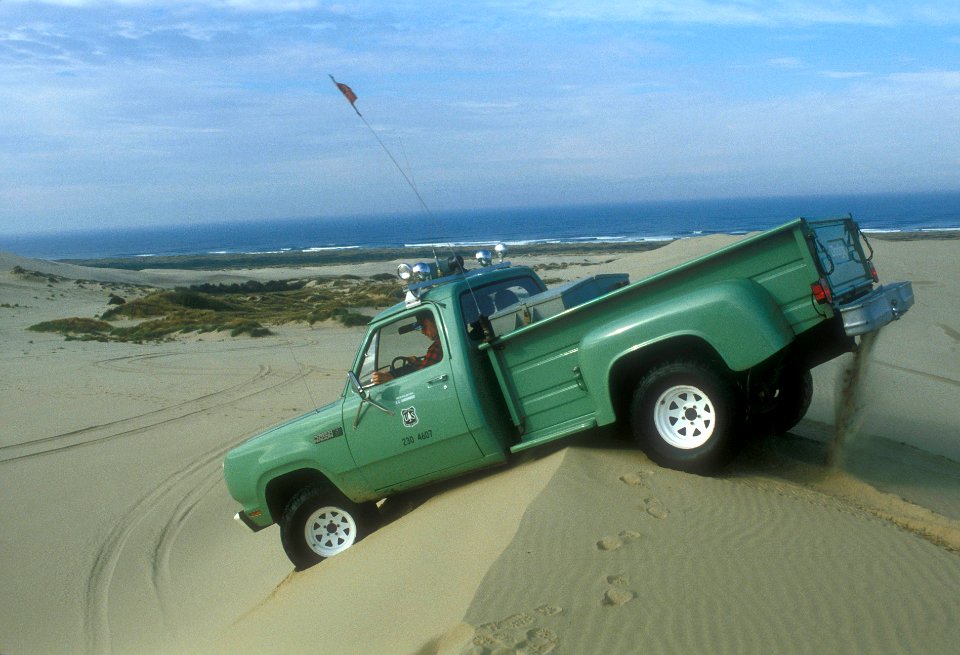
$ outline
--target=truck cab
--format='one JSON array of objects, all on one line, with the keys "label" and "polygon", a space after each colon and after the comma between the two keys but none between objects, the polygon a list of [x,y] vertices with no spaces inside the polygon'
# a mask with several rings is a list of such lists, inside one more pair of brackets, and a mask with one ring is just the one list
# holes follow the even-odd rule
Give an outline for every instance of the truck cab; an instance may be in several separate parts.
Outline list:
[{"label": "truck cab", "polygon": [[[297,566],[307,566],[352,544],[375,515],[373,501],[464,472],[505,462],[512,433],[501,394],[484,367],[489,365],[479,347],[490,335],[487,317],[546,290],[546,286],[532,269],[507,263],[491,264],[489,254],[482,268],[466,271],[459,260],[450,267],[420,264],[420,280],[401,266],[400,278],[409,283],[406,300],[377,314],[369,324],[340,397],[335,402],[275,427],[229,452],[225,460],[225,479],[232,494],[244,505],[236,518],[255,531],[278,521],[286,553]],[[322,511],[330,500],[353,511],[345,526],[338,523],[349,513]]]}]

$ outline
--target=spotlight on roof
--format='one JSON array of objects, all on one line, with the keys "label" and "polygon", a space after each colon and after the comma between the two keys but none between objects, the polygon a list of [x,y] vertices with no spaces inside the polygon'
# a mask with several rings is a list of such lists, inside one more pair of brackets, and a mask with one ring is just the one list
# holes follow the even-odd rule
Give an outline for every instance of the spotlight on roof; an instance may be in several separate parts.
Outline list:
[{"label": "spotlight on roof", "polygon": [[431,269],[429,264],[422,262],[417,262],[412,268],[412,276],[418,281],[425,281],[431,279]]}]

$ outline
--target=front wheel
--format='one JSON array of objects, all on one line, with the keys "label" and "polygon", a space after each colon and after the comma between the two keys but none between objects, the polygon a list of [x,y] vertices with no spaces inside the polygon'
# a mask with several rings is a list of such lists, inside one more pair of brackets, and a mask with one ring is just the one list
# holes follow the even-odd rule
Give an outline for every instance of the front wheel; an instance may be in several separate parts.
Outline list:
[{"label": "front wheel", "polygon": [[631,425],[634,437],[649,457],[662,466],[684,471],[705,474],[716,471],[728,462],[734,451],[737,427],[739,423],[737,395],[731,384],[711,369],[697,362],[678,361],[662,364],[650,370],[635,390],[631,407]]},{"label": "front wheel", "polygon": [[295,494],[288,503],[279,522],[282,545],[288,557],[298,570],[307,568],[329,557],[339,554],[363,538],[373,528],[375,507],[354,503],[338,492],[317,487],[308,487]]}]

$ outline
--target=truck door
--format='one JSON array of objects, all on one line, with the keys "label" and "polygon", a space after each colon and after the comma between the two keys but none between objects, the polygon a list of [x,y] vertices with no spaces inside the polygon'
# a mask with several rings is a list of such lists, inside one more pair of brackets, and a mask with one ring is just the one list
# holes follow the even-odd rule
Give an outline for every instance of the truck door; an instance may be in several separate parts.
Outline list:
[{"label": "truck door", "polygon": [[415,479],[433,475],[480,458],[482,454],[467,426],[459,403],[452,373],[451,357],[442,324],[431,309],[421,308],[409,313],[372,333],[363,347],[364,355],[356,373],[372,400],[390,413],[362,401],[352,388],[348,388],[343,406],[344,428],[353,457],[372,487],[385,490]]}]

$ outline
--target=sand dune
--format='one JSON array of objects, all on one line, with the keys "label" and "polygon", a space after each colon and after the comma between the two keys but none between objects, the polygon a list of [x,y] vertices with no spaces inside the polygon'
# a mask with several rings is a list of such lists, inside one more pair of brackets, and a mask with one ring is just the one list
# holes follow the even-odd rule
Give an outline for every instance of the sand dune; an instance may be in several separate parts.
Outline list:
[{"label": "sand dune", "polygon": [[[103,312],[112,283],[173,285],[219,279],[219,273],[99,271],[0,255],[0,417],[0,495],[9,511],[0,544],[0,653],[395,653],[399,654],[715,652],[902,652],[953,653],[959,640],[960,532],[960,241],[874,242],[881,278],[914,280],[918,303],[906,318],[883,331],[873,352],[862,402],[863,428],[845,453],[843,471],[825,466],[840,360],[815,370],[817,393],[808,418],[786,437],[752,441],[726,474],[709,479],[657,468],[613,430],[594,431],[549,450],[529,454],[506,467],[386,502],[387,525],[351,550],[310,570],[295,573],[281,551],[275,527],[254,535],[235,524],[219,466],[224,452],[244,437],[338,395],[362,330],[329,325],[280,327],[275,335],[257,340],[210,335],[151,345],[66,341],[57,336],[25,331],[27,325],[52,318]],[[633,279],[717,246],[727,237],[687,240],[600,266],[567,268],[558,274],[573,277],[598,272],[627,271]],[[71,278],[66,282],[31,281],[9,274],[14,265]],[[273,270],[226,274],[259,280],[279,276]]]}]

